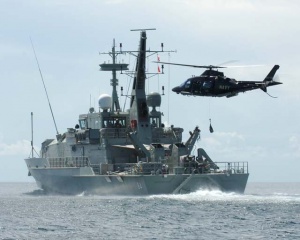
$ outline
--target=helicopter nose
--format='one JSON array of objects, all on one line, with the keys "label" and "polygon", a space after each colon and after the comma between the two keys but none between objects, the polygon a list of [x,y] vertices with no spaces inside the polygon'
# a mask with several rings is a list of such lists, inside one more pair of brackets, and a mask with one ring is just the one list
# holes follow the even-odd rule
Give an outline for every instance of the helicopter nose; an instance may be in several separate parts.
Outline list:
[{"label": "helicopter nose", "polygon": [[179,86],[175,87],[171,90],[174,92],[179,93],[181,90]]}]

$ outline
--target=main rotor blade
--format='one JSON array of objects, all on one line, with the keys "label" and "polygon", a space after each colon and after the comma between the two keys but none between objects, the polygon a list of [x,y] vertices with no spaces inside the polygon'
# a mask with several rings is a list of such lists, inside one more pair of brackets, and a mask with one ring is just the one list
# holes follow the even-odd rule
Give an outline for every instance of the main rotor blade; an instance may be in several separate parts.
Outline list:
[{"label": "main rotor blade", "polygon": [[[156,63],[168,64],[171,65],[184,66],[198,68],[214,69],[225,68],[242,68],[253,67],[257,67],[266,66],[264,65],[244,65],[228,66],[223,66],[207,65],[191,65],[187,64],[173,63],[169,62],[153,61]],[[228,61],[227,63],[229,63]]]},{"label": "main rotor blade", "polygon": [[225,67],[227,68],[240,68],[255,67],[261,67],[266,65],[241,65],[231,66],[232,65]]},{"label": "main rotor blade", "polygon": [[238,60],[231,60],[218,64],[218,66],[222,66],[236,62],[238,62]]},{"label": "main rotor blade", "polygon": [[176,63],[166,62],[154,61],[155,63],[159,63],[173,65],[184,66],[198,68],[216,69],[219,68],[228,68],[226,67],[219,66],[207,65],[208,66],[200,65],[196,65],[182,64]]}]

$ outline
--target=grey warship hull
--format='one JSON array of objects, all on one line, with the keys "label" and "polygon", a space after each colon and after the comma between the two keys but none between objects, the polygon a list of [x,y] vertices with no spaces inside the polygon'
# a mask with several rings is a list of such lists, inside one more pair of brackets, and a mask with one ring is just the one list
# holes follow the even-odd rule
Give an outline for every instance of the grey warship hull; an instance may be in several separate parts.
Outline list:
[{"label": "grey warship hull", "polygon": [[[84,194],[107,195],[145,195],[168,194],[180,194],[194,192],[198,190],[219,190],[225,192],[231,192],[242,193],[244,192],[249,174],[245,173],[233,174],[216,173],[202,174],[171,174],[149,175],[84,175],[88,172],[92,172],[92,169],[86,169],[82,172],[79,168],[53,169],[44,169],[38,168],[36,169],[31,169],[30,173],[35,179],[39,187],[47,192],[69,194],[75,195],[84,193]],[[83,174],[79,175],[81,171]]]},{"label": "grey warship hull", "polygon": [[197,155],[192,154],[195,144],[200,138],[200,130],[197,125],[194,130],[189,132],[189,137],[186,142],[182,141],[183,128],[165,125],[162,120],[163,113],[156,109],[161,106],[161,95],[156,92],[146,94],[145,88],[146,76],[146,55],[164,51],[154,51],[146,50],[146,30],[141,30],[139,50],[131,52],[137,59],[133,79],[129,110],[125,112],[121,111],[116,88],[118,84],[116,77],[116,71],[123,71],[128,70],[128,64],[118,63],[116,57],[130,51],[115,51],[115,44],[109,54],[112,58],[112,63],[105,63],[100,65],[102,71],[111,71],[113,76],[111,83],[113,88],[112,95],[103,94],[98,98],[99,109],[97,113],[94,108],[90,108],[88,114],[79,114],[79,123],[73,128],[69,128],[62,135],[57,132],[56,139],[46,139],[42,144],[40,154],[38,158],[32,157],[25,160],[29,172],[29,176],[33,176],[40,188],[46,191],[67,194],[132,195],[172,194],[195,192],[200,189],[217,189],[222,191],[243,193],[249,176],[247,162],[214,162],[202,148],[197,148]]}]

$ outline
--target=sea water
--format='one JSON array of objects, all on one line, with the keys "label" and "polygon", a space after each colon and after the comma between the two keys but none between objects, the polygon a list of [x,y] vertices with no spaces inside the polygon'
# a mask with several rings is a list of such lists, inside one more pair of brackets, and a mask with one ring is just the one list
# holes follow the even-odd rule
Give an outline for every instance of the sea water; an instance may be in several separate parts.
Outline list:
[{"label": "sea water", "polygon": [[244,194],[226,193],[201,189],[194,193],[183,195],[165,195],[138,197],[108,197],[87,195],[83,193],[77,196],[47,195],[36,187],[35,183],[0,183],[0,239],[134,239],[280,239],[300,239],[300,183],[249,183]]}]

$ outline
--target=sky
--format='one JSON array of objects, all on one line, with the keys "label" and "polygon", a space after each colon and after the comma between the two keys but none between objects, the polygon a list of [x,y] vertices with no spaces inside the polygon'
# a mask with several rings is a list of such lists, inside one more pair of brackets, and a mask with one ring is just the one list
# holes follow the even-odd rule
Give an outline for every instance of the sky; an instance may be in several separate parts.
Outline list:
[{"label": "sky", "polygon": [[[299,76],[300,54],[300,2],[296,0],[212,0],[208,1],[196,0],[91,0],[87,1],[69,0],[0,0],[0,107],[1,111],[0,126],[0,182],[16,182],[35,181],[29,176],[24,159],[30,155],[31,126],[30,113],[34,113],[34,149],[39,150],[41,142],[48,138],[54,138],[56,133],[30,40],[32,40],[47,89],[59,132],[62,133],[77,123],[79,114],[87,113],[90,106],[97,108],[97,100],[100,94],[111,93],[110,80],[112,74],[99,71],[99,64],[109,60],[108,56],[99,53],[110,51],[114,38],[118,47],[121,42],[124,50],[137,50],[139,41],[139,33],[129,30],[140,28],[156,28],[156,31],[147,32],[147,47],[152,50],[159,49],[163,41],[165,50],[176,50],[176,53],[159,53],[160,61],[199,65],[214,65],[234,60],[234,65],[263,65],[258,67],[224,69],[224,75],[238,80],[261,81],[275,64],[281,65],[275,77],[284,84],[268,88],[268,93],[279,98],[272,98],[260,90],[240,94],[236,97],[226,98],[189,97],[175,94],[170,89],[180,84],[193,75],[201,75],[201,69],[173,66],[165,66],[165,74],[153,77],[146,81],[147,91],[161,92],[161,86],[165,86],[165,94],[162,98],[163,102],[160,109],[164,114],[163,120],[166,124],[184,128],[183,141],[187,140],[189,131],[198,126],[201,130],[201,140],[196,143],[197,147],[203,147],[214,161],[240,161],[249,162],[250,182],[300,182],[300,114],[299,110],[300,90]],[[157,67],[155,54],[147,60],[148,72],[155,72]],[[130,77],[118,74],[120,94],[120,85],[127,89],[131,81]],[[130,63],[130,69],[134,68],[135,59],[126,54],[117,60]],[[126,109],[129,101],[124,97],[120,97],[120,105]],[[209,133],[209,119],[211,119],[214,133]]]}]

